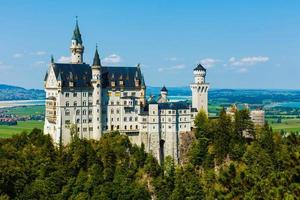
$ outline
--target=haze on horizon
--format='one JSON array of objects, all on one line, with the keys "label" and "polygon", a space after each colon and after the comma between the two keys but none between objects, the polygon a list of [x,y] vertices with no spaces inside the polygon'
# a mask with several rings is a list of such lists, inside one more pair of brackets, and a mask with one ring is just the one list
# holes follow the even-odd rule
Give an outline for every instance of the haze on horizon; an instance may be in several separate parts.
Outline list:
[{"label": "haze on horizon", "polygon": [[85,48],[84,61],[88,63],[92,63],[96,42],[98,45],[103,65],[122,66],[134,66],[141,63],[147,86],[188,86],[193,79],[192,71],[196,64],[200,62],[208,69],[207,80],[213,88],[253,88],[300,89],[300,62],[299,58],[300,46],[300,1],[274,1],[269,0],[263,1],[255,0],[247,1],[227,0],[213,1],[206,0],[202,1],[163,1],[159,0],[145,1],[134,0],[129,3],[121,0],[111,1],[91,1],[83,3],[82,1],[39,1],[30,0],[26,1],[5,1],[1,3],[0,12],[0,84],[6,84],[15,85],[27,88],[43,88],[43,80],[52,53],[55,58],[56,62],[67,62],[70,54],[69,50],[72,34],[75,24],[75,16],[79,15],[79,23]]}]

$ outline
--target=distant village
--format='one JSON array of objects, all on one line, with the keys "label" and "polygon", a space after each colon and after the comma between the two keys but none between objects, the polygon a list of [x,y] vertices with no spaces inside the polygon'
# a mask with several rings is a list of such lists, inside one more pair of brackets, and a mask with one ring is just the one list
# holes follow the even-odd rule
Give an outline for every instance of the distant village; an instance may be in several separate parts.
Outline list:
[{"label": "distant village", "polygon": [[18,124],[18,121],[22,121],[37,120],[44,120],[44,115],[36,115],[20,116],[13,114],[9,113],[9,110],[4,108],[3,108],[1,109],[0,110],[0,125],[6,125],[13,126]]}]

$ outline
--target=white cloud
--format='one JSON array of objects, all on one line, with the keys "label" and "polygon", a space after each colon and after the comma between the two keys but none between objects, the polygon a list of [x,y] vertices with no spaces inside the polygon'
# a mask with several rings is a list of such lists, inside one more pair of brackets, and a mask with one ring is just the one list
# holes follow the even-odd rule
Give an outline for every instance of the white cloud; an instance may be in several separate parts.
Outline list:
[{"label": "white cloud", "polygon": [[19,58],[23,57],[23,54],[21,53],[16,53],[12,56],[15,58]]},{"label": "white cloud", "polygon": [[200,62],[203,66],[207,68],[211,68],[211,67],[215,66],[216,63],[220,61],[219,60],[211,58],[205,58],[201,60],[200,61]]},{"label": "white cloud", "polygon": [[69,56],[70,57],[66,56],[61,56],[58,60],[58,62],[63,63],[67,63],[71,62],[71,57]]},{"label": "white cloud", "polygon": [[253,56],[251,57],[245,57],[238,59],[234,58],[236,57],[231,57],[229,60],[229,65],[234,66],[248,66],[257,64],[261,63],[265,63],[265,62],[269,61],[269,57],[261,56]]},{"label": "white cloud", "polygon": [[110,56],[104,58],[102,61],[104,64],[116,64],[121,62],[122,60],[120,56],[116,54],[113,54],[109,55]]},{"label": "white cloud", "polygon": [[37,51],[35,54],[39,56],[45,55],[47,53],[44,51]]},{"label": "white cloud", "polygon": [[166,59],[169,61],[177,61],[179,59],[176,57],[171,57]]},{"label": "white cloud", "polygon": [[187,67],[183,64],[178,64],[180,65],[176,65],[169,67],[163,68],[159,68],[158,71],[160,72],[168,70],[180,70],[185,68]]}]

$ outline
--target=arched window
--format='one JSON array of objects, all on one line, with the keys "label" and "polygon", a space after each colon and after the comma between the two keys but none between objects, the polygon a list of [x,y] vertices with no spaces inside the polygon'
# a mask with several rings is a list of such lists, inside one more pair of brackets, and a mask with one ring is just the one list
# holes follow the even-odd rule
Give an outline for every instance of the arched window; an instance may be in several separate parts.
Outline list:
[{"label": "arched window", "polygon": [[69,102],[67,101],[66,103],[66,107],[69,107]]},{"label": "arched window", "polygon": [[76,110],[76,115],[80,115],[80,110]]},{"label": "arched window", "polygon": [[112,108],[111,110],[111,114],[114,114],[114,110]]},{"label": "arched window", "polygon": [[69,109],[65,110],[65,116],[69,116],[70,115],[70,111],[68,110]]},{"label": "arched window", "polygon": [[76,122],[78,125],[80,123],[80,119],[77,119]]},{"label": "arched window", "polygon": [[82,113],[84,115],[86,115],[86,110],[83,110]]},{"label": "arched window", "polygon": [[132,130],[132,125],[130,125],[130,130]]},{"label": "arched window", "polygon": [[138,129],[138,125],[136,125],[136,129]]},{"label": "arched window", "polygon": [[86,106],[86,101],[83,101],[83,106]]},{"label": "arched window", "polygon": [[76,107],[77,105],[77,101],[74,101],[73,105]]},{"label": "arched window", "polygon": [[127,126],[125,124],[124,129],[127,130]]}]

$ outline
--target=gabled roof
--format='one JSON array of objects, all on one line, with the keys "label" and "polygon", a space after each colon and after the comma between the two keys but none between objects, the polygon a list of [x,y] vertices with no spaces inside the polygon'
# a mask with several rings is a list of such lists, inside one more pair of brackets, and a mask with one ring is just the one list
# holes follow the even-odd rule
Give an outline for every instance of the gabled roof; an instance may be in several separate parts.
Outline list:
[{"label": "gabled roof", "polygon": [[199,71],[206,71],[206,69],[200,64],[199,63],[195,69],[194,67],[194,71],[198,70]]},{"label": "gabled roof", "polygon": [[[103,66],[102,65],[101,70],[102,88],[112,88],[111,81],[112,82],[115,81],[115,85],[113,88],[117,89],[119,89],[123,87],[127,89],[136,89],[135,82],[135,81],[139,81],[139,87],[145,87],[143,76],[139,67],[113,67]],[[120,77],[123,82],[123,86],[121,85],[120,84]]]},{"label": "gabled roof", "polygon": [[92,76],[91,67],[87,64],[80,64],[58,63],[54,63],[53,68],[55,75],[57,79],[58,80],[62,82],[62,87],[69,87],[69,81],[73,82],[74,87],[90,87],[91,85],[91,80]]},{"label": "gabled roof", "polygon": [[[101,68],[101,72],[102,88],[126,89],[139,89],[145,86],[142,74],[140,68],[136,67],[117,67],[103,66]],[[90,65],[86,64],[59,63],[53,63],[53,69],[57,80],[62,81],[62,87],[69,87],[69,82],[73,82],[74,87],[91,87],[92,71]],[[139,85],[138,88],[135,86],[136,81],[139,81]],[[115,82],[115,86],[110,85],[113,82]],[[123,81],[123,85],[121,85],[121,81]]]}]

